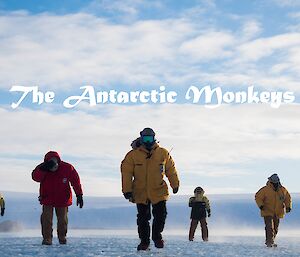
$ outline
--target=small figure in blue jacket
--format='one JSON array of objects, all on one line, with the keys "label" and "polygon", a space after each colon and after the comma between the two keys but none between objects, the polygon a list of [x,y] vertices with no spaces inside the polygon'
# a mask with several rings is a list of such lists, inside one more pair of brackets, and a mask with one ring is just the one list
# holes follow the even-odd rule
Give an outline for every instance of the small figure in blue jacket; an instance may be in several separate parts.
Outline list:
[{"label": "small figure in blue jacket", "polygon": [[189,235],[189,241],[193,241],[195,232],[199,221],[200,221],[202,236],[203,241],[208,241],[208,229],[206,219],[207,215],[209,218],[211,215],[210,204],[208,199],[204,194],[204,190],[200,187],[196,187],[194,191],[194,197],[189,198],[189,207],[192,207],[190,218],[191,220]]}]

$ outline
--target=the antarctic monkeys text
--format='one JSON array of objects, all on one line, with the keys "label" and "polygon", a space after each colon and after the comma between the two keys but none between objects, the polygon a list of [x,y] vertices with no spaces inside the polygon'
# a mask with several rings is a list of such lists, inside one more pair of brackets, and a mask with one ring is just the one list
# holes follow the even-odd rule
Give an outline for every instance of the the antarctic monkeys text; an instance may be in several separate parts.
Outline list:
[{"label": "the antarctic monkeys text", "polygon": [[[293,92],[287,91],[284,92],[280,91],[256,91],[253,86],[249,86],[246,90],[233,92],[234,91],[223,91],[221,87],[212,88],[212,87],[208,85],[201,88],[194,86],[190,86],[186,92],[184,98],[186,103],[201,104],[208,108],[215,108],[220,106],[223,104],[236,104],[253,103],[257,104],[260,103],[269,104],[273,108],[279,108],[282,103],[288,104],[295,102],[295,96]],[[95,106],[98,104],[145,104],[150,103],[154,104],[171,103],[169,104],[176,103],[178,94],[174,91],[166,91],[166,86],[160,86],[158,90],[154,89],[149,91],[119,91],[115,90],[101,91],[96,91],[94,87],[86,84],[86,86],[79,87],[82,91],[81,95],[73,95],[66,98],[63,102],[63,106],[70,109],[75,107],[81,102],[86,102],[91,106]],[[14,109],[18,107],[26,97],[31,97],[31,103],[40,105],[44,103],[52,103],[55,98],[55,93],[52,91],[41,92],[37,86],[28,87],[14,85],[9,91],[23,93],[17,102],[12,102],[11,107]]]}]

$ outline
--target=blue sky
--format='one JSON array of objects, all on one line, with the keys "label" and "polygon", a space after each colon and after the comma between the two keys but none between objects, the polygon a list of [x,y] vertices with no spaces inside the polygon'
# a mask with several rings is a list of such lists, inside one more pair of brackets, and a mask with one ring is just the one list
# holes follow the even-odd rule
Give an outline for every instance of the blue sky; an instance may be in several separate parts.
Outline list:
[{"label": "blue sky", "polygon": [[[63,159],[72,163],[81,175],[85,193],[89,195],[112,196],[121,195],[119,164],[142,128],[149,126],[155,129],[161,145],[172,151],[181,179],[181,194],[190,194],[195,186],[202,185],[208,193],[245,193],[254,192],[266,182],[266,178],[273,172],[278,172],[291,192],[298,192],[300,129],[299,114],[300,44],[300,3],[291,0],[243,1],[234,0],[154,1],[139,0],[91,1],[32,1],[0,1],[0,114],[2,125],[0,129],[1,149],[0,159],[4,163],[0,168],[1,181],[0,190],[36,192],[39,186],[31,181],[30,172],[43,159],[43,155],[50,149],[59,151]],[[271,108],[269,104],[250,104],[224,105],[216,109],[207,109],[202,105],[193,105],[180,100],[174,104],[129,104],[123,105],[109,104],[90,107],[86,102],[73,109],[68,110],[61,105],[66,96],[81,94],[80,86],[93,85],[96,90],[121,90],[126,91],[158,89],[165,84],[167,91],[175,90],[181,97],[191,85],[203,86],[208,84],[233,92],[246,89],[252,85],[262,91],[293,91],[296,97],[295,103],[284,105],[277,109]],[[14,85],[37,86],[44,91],[55,91],[56,97],[52,104],[33,105],[28,98],[14,111],[9,105],[18,99],[16,94],[8,91]]]}]

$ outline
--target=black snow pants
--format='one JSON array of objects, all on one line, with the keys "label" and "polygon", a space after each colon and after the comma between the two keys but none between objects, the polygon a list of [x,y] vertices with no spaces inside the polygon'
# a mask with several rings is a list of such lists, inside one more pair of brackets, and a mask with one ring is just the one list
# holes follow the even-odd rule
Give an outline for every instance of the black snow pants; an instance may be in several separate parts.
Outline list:
[{"label": "black snow pants", "polygon": [[[149,222],[151,218],[151,204],[150,202],[147,204],[137,204],[137,210],[138,212],[137,217],[137,221],[138,231],[139,237],[143,243],[148,244],[150,243],[150,226]],[[152,204],[153,223],[152,224],[152,240],[155,241],[163,239],[161,234],[164,228],[166,218],[167,214],[166,205],[166,201],[161,201],[156,204]]]}]

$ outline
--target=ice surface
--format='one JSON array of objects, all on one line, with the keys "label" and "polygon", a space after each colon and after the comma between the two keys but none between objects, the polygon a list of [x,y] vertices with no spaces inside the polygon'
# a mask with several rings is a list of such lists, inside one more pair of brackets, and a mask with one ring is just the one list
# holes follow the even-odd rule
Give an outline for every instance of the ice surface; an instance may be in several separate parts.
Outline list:
[{"label": "ice surface", "polygon": [[136,247],[139,242],[137,235],[114,235],[112,233],[108,235],[79,236],[69,237],[67,245],[59,245],[55,237],[52,246],[45,246],[41,245],[41,236],[27,237],[17,237],[0,235],[0,257],[35,256],[41,257],[64,256],[80,257],[99,256],[123,256],[121,257],[130,256],[143,256],[147,257],[154,256],[162,257],[169,256],[184,256],[227,257],[265,257],[269,256],[292,257],[300,257],[300,238],[288,237],[279,237],[277,241],[279,247],[269,249],[264,246],[264,237],[232,237],[228,236],[220,237],[211,237],[209,242],[205,243],[200,240],[199,234],[194,242],[189,242],[185,236],[164,235],[166,245],[164,249],[156,249],[151,241],[150,251],[142,252],[137,252]]},{"label": "ice surface", "polygon": [[[166,245],[165,249],[157,250],[151,242],[151,251],[141,253],[136,251],[136,247],[139,242],[136,230],[136,207],[130,204],[122,198],[85,198],[85,206],[82,210],[75,206],[70,207],[69,218],[68,245],[59,245],[55,234],[52,246],[41,246],[40,223],[41,206],[37,203],[36,196],[29,195],[24,198],[23,194],[17,193],[12,195],[7,194],[7,211],[1,221],[10,220],[21,222],[25,228],[32,228],[16,233],[0,233],[0,257],[45,256],[49,257],[60,256],[84,257],[89,256],[156,256],[160,257],[169,256],[175,256],[236,257],[274,257],[300,257],[300,218],[300,209],[296,208],[281,221],[277,243],[279,247],[275,249],[267,249],[264,245],[264,224],[252,195],[216,196],[210,196],[213,211],[212,217],[208,219],[210,242],[206,243],[201,242],[199,228],[198,228],[196,241],[188,243],[187,236],[190,221],[189,216],[190,210],[187,206],[188,196],[174,197],[168,202],[168,216],[164,233]],[[300,204],[299,195],[294,195],[295,206]],[[54,233],[56,222],[54,217]]]}]

